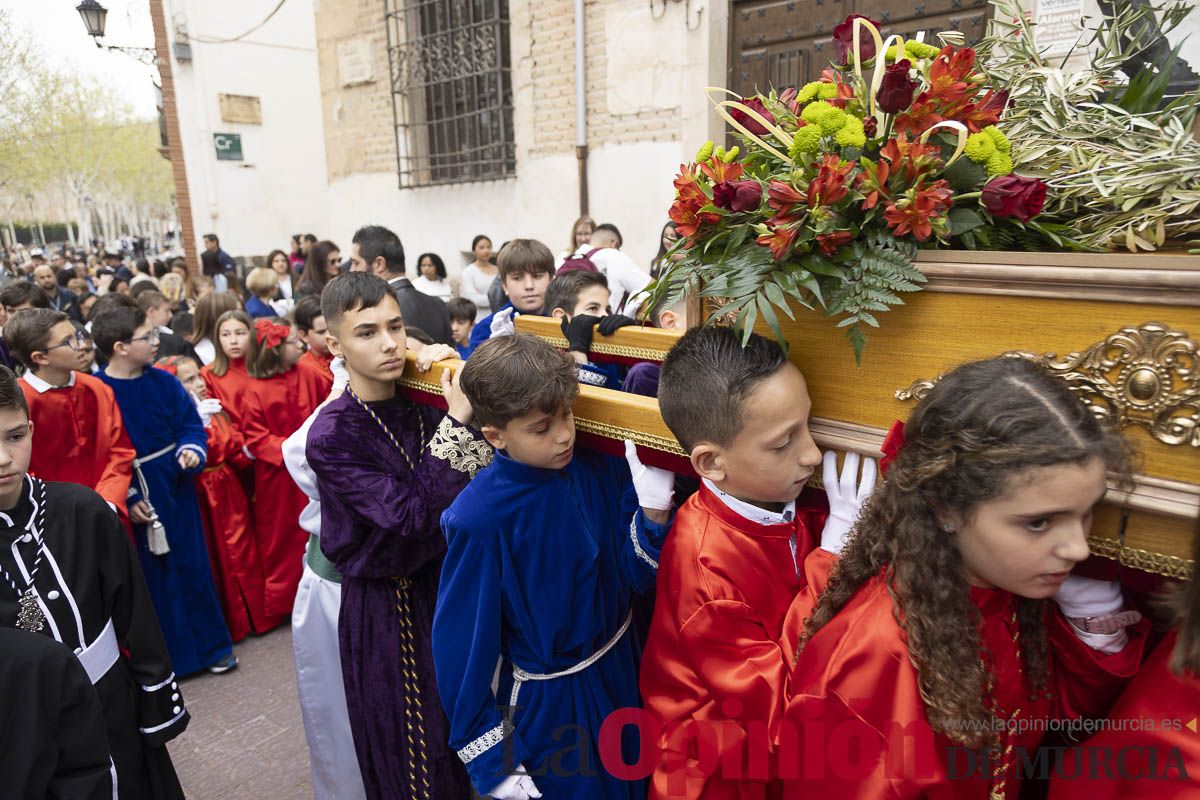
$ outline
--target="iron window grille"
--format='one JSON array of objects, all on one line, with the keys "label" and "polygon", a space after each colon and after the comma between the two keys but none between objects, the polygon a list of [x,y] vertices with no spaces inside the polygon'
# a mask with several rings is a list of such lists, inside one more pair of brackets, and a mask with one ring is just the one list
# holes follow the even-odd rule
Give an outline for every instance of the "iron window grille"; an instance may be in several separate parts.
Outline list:
[{"label": "iron window grille", "polygon": [[516,167],[510,61],[508,0],[385,0],[384,6],[400,188],[503,179],[514,175]]}]

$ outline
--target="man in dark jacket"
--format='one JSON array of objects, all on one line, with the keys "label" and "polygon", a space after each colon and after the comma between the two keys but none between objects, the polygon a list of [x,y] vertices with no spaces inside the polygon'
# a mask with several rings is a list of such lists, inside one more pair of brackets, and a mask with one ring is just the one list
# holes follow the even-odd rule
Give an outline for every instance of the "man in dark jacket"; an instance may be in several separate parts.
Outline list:
[{"label": "man in dark jacket", "polygon": [[428,334],[435,343],[453,345],[448,308],[441,299],[419,292],[405,275],[405,256],[401,241],[397,235],[385,227],[373,225],[360,228],[353,236],[351,260],[355,268],[371,272],[387,281],[399,304],[405,326],[419,328]]},{"label": "man in dark jacket", "polygon": [[58,284],[57,277],[49,264],[42,264],[35,269],[33,275],[34,282],[45,292],[50,301],[51,307],[68,314],[72,319],[83,321],[78,305],[78,300],[75,294],[65,287]]}]

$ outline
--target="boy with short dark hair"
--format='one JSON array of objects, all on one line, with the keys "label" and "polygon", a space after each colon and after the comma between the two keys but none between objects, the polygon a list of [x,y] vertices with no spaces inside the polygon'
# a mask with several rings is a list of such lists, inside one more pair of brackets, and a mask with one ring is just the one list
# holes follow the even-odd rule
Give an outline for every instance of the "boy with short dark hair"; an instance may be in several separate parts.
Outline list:
[{"label": "boy with short dark hair", "polygon": [[301,339],[306,345],[306,351],[301,357],[297,367],[314,371],[322,376],[327,381],[332,381],[334,377],[330,366],[333,358],[326,341],[328,328],[321,310],[319,297],[309,295],[301,299],[296,303],[293,313],[293,318]]},{"label": "boy with short dark hair", "polygon": [[4,306],[8,314],[12,316],[16,311],[31,309],[52,309],[49,297],[40,287],[31,282],[22,280],[14,282],[0,291],[0,305]]},{"label": "boy with short dark hair", "polygon": [[554,274],[554,257],[549,248],[539,241],[531,239],[516,239],[504,244],[497,257],[498,277],[508,299],[507,303],[493,313],[476,324],[468,341],[472,349],[493,336],[511,334],[513,330],[513,318],[522,314],[540,315],[543,311],[546,290]]},{"label": "boy with short dark hair", "polygon": [[[47,482],[28,474],[35,441],[40,450],[42,430],[31,421],[21,387],[8,369],[0,368],[0,520],[6,543],[0,549],[0,626],[13,627],[56,640],[72,650],[86,672],[102,708],[115,783],[104,797],[182,800],[183,796],[165,744],[186,729],[189,718],[151,600],[125,531],[115,514],[92,489],[71,483]],[[21,776],[3,772],[7,796]],[[77,796],[66,789],[60,796]]]},{"label": "boy with short dark hair", "polygon": [[[399,303],[382,277],[355,271],[332,279],[320,298],[332,353],[343,358],[350,381],[343,395],[328,402],[312,423],[305,454],[316,479],[321,508],[320,549],[343,576],[338,631],[347,708],[366,795],[372,799],[425,796],[448,799],[466,797],[469,784],[461,764],[447,745],[448,729],[434,680],[430,635],[434,600],[445,544],[436,521],[457,493],[491,457],[491,448],[469,427],[472,407],[445,370],[441,377],[448,412],[413,404],[398,395],[397,382],[405,370],[406,330]],[[417,359],[418,369],[454,355],[448,345],[431,345]]]},{"label": "boy with short dark hair", "polygon": [[111,390],[98,378],[76,371],[83,368],[86,337],[79,332],[65,313],[47,309],[29,309],[12,315],[4,327],[4,338],[13,356],[27,369],[18,382],[24,394],[32,420],[39,430],[39,445],[30,465],[30,473],[42,479],[78,483],[95,490],[126,520],[126,505],[135,453]]},{"label": "boy with short dark hair", "polygon": [[231,641],[220,608],[211,572],[197,496],[192,478],[202,470],[207,460],[207,434],[194,404],[176,376],[152,367],[157,354],[158,333],[141,309],[117,308],[96,315],[92,329],[96,347],[108,360],[99,377],[111,389],[127,423],[128,433],[138,453],[133,469],[137,479],[129,500],[130,518],[142,524],[135,529],[136,550],[177,671],[184,675],[207,668],[219,674],[235,667]]},{"label": "boy with short dark hair", "polygon": [[608,337],[621,327],[637,324],[631,317],[611,314],[609,310],[610,294],[606,277],[602,273],[583,270],[573,270],[559,273],[547,288],[545,310],[551,316],[560,320],[563,333],[568,342],[568,352],[578,365],[578,377],[581,382],[605,388],[621,389],[625,370],[620,365],[612,364],[599,365],[591,363],[589,354],[595,330]]},{"label": "boy with short dark hair", "polygon": [[[775,758],[766,758],[765,775],[745,775],[746,748],[777,741],[792,658],[779,644],[784,618],[794,597],[830,567],[829,553],[805,561],[817,545],[816,530],[824,522],[819,546],[836,553],[858,509],[853,497],[846,500],[837,495],[832,452],[826,454],[826,488],[830,498],[830,515],[797,509],[796,500],[822,459],[807,425],[811,404],[804,378],[775,342],[753,334],[743,348],[740,334],[729,328],[707,326],[687,331],[664,359],[658,397],[663,419],[679,441],[702,480],[701,489],[681,507],[662,555],[657,600],[639,682],[646,707],[660,723],[662,756],[652,776],[651,797],[767,798]],[[858,456],[847,456],[844,477],[857,476]],[[695,739],[702,728],[717,739],[703,749]],[[864,490],[875,481],[873,461],[863,473]],[[756,726],[767,730],[763,743],[746,733]]]},{"label": "boy with short dark hair", "polygon": [[474,303],[469,299],[458,297],[450,300],[447,305],[450,318],[453,346],[461,359],[466,360],[471,354],[470,338],[472,329],[478,310]]},{"label": "boy with short dark hair", "polygon": [[[511,800],[542,796],[588,800],[641,799],[643,782],[620,780],[603,770],[597,743],[602,723],[614,710],[638,705],[636,644],[630,633],[632,595],[648,590],[654,582],[658,555],[670,523],[672,474],[640,465],[632,442],[625,443],[628,463],[593,451],[576,451],[572,404],[579,391],[574,361],[535,336],[520,333],[490,340],[479,347],[463,367],[462,384],[484,436],[498,451],[494,461],[463,491],[441,518],[448,546],[433,628],[438,685],[450,722],[450,740],[480,793]],[[636,742],[624,741],[620,751],[627,764],[639,760]],[[498,659],[504,659],[498,694],[491,689]]]}]

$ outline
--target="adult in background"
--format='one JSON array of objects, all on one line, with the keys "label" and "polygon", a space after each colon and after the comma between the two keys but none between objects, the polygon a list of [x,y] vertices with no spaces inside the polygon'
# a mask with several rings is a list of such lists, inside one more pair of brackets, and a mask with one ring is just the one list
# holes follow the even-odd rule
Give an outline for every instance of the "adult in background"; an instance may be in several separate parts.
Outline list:
[{"label": "adult in background", "polygon": [[306,296],[313,296],[320,298],[323,288],[330,279],[341,273],[341,257],[340,248],[331,241],[325,240],[317,243],[309,249],[305,269],[299,280],[294,298],[298,300]]},{"label": "adult in background", "polygon": [[578,248],[569,261],[585,259],[598,271],[606,276],[611,293],[612,307],[615,312],[633,316],[640,304],[641,298],[636,297],[651,281],[650,275],[618,249],[623,241],[616,226],[606,223],[597,226],[588,243]]},{"label": "adult in background", "polygon": [[668,221],[664,226],[660,234],[660,246],[658,252],[651,263],[650,274],[653,279],[657,280],[663,271],[671,262],[683,259],[683,253],[676,253],[668,260],[667,253],[680,240],[675,221]]},{"label": "adult in background", "polygon": [[273,250],[266,259],[266,265],[276,274],[278,281],[277,290],[271,304],[278,316],[286,316],[291,310],[295,303],[295,291],[299,279],[294,271],[288,256],[281,250]]},{"label": "adult in background", "polygon": [[419,274],[412,279],[413,286],[422,292],[447,302],[451,299],[451,288],[447,281],[447,272],[443,261],[436,253],[423,253],[418,257],[417,264]]},{"label": "adult in background", "polygon": [[489,314],[493,308],[487,292],[498,275],[498,268],[491,260],[493,249],[492,241],[485,235],[478,235],[473,238],[471,249],[475,257],[474,261],[463,269],[460,280],[460,296],[470,300],[481,310],[487,309]]},{"label": "adult in background", "polygon": [[228,290],[228,277],[236,272],[236,266],[234,261],[228,253],[221,249],[218,236],[214,233],[208,233],[203,236],[205,253],[213,254],[213,258],[204,259],[202,254],[203,272],[213,278],[215,291],[222,292]]},{"label": "adult in background", "polygon": [[572,226],[568,247],[556,256],[556,269],[565,259],[570,257],[581,247],[588,244],[596,226],[595,220],[586,214],[576,219]]},{"label": "adult in background", "polygon": [[77,296],[67,288],[59,285],[52,268],[48,263],[44,263],[34,268],[33,277],[35,284],[49,297],[50,307],[68,314],[73,319],[83,321],[78,306]]},{"label": "adult in background", "polygon": [[401,241],[397,235],[383,226],[371,225],[360,228],[354,235],[351,258],[355,269],[369,271],[388,282],[389,289],[396,295],[406,327],[418,327],[427,333],[436,343],[450,345],[452,341],[449,314],[444,302],[419,291],[405,275],[405,255]]}]

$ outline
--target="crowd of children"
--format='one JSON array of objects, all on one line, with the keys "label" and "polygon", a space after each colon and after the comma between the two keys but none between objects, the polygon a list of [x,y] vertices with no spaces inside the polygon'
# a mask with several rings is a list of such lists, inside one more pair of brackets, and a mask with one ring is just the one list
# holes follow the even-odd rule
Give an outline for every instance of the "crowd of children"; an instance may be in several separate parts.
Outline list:
[{"label": "crowd of children", "polygon": [[[164,745],[189,722],[176,676],[235,668],[232,643],[291,621],[299,694],[317,798],[763,798],[1017,798],[1050,722],[1163,715],[1200,698],[1200,596],[1194,582],[1172,600],[1174,630],[1142,665],[1151,627],[1115,582],[1077,575],[1095,508],[1130,471],[1131,447],[1037,365],[1009,358],[974,362],[950,371],[888,437],[883,475],[872,460],[817,449],[806,379],[774,341],[713,326],[690,327],[683,303],[643,307],[645,283],[604,262],[582,242],[559,263],[544,243],[516,238],[499,251],[495,273],[508,301],[479,321],[469,300],[448,299],[452,347],[406,321],[403,249],[392,232],[371,226],[354,239],[353,257],[368,268],[337,273],[336,250],[313,248],[328,261],[277,317],[278,270],[255,270],[252,299],[216,292],[195,305],[194,351],[165,354],[161,298],[100,297],[85,327],[13,285],[5,289],[4,346],[22,377],[0,365],[0,524],[11,546],[0,547],[0,625],[46,634],[74,650],[100,701],[72,712],[107,741],[107,759],[83,747],[33,768],[29,749],[54,750],[55,729],[0,754],[0,766],[43,797],[73,769],[85,796],[182,797]],[[1200,747],[1180,731],[1141,729],[1138,762],[1104,762],[1128,743],[1107,733],[1062,752],[1075,777],[1044,781],[1053,798],[1194,795]],[[653,396],[699,481],[644,464],[631,441],[620,458],[577,447],[573,408],[581,383]],[[662,363],[621,368],[591,361],[592,341],[638,321],[683,332]],[[409,359],[422,371],[459,356],[464,364],[438,367],[445,412],[407,398],[399,384]],[[522,313],[560,319],[566,353],[513,326]],[[77,692],[79,680],[50,648],[33,654]],[[1152,791],[1126,778],[1153,758],[1161,762]],[[58,702],[34,687],[26,714]],[[10,670],[12,645],[0,637],[0,671]],[[821,469],[824,493],[803,491]]]}]

